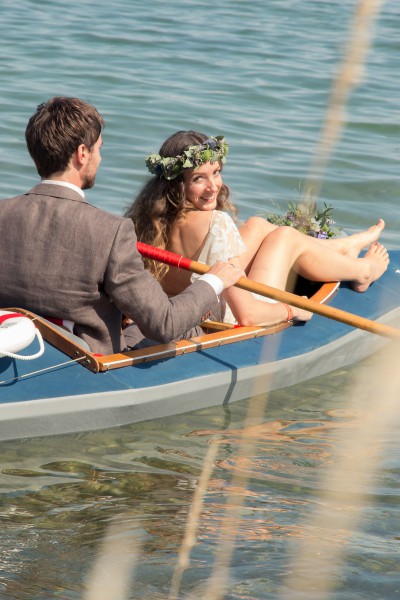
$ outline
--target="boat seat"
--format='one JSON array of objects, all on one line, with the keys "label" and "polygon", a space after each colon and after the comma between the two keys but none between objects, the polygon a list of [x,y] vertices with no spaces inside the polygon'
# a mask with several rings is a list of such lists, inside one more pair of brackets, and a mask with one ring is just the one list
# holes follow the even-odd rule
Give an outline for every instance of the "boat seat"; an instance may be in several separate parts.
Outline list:
[{"label": "boat seat", "polygon": [[[56,324],[40,315],[35,315],[38,317],[44,322],[46,323],[54,329],[58,331],[75,343],[79,345],[89,352],[91,352],[90,348],[86,341],[71,332],[65,328]],[[34,314],[36,313],[31,313]]]}]

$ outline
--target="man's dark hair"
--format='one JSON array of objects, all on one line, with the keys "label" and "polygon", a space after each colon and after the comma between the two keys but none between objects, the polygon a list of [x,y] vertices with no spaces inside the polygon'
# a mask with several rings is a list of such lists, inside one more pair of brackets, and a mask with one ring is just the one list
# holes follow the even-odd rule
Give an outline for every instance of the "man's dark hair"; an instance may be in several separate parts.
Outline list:
[{"label": "man's dark hair", "polygon": [[90,150],[98,139],[104,126],[104,121],[95,107],[77,98],[61,97],[55,97],[37,106],[36,112],[29,120],[25,133],[28,150],[36,166],[39,175],[43,178],[47,178],[55,173],[63,173],[66,169],[70,159],[79,145],[83,144]]}]

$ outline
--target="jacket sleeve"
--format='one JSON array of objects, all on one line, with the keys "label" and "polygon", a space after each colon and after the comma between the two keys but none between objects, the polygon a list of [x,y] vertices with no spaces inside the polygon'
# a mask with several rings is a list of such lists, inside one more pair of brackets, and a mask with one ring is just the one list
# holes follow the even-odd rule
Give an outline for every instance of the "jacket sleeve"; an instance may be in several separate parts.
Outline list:
[{"label": "jacket sleeve", "polygon": [[145,337],[164,343],[177,338],[212,315],[219,315],[220,311],[218,299],[212,287],[204,281],[196,281],[180,294],[171,298],[166,295],[161,286],[149,272],[145,269],[140,255],[136,247],[137,238],[132,221],[128,219],[124,219],[118,228],[110,254],[104,282],[105,291],[121,312],[134,320]]}]

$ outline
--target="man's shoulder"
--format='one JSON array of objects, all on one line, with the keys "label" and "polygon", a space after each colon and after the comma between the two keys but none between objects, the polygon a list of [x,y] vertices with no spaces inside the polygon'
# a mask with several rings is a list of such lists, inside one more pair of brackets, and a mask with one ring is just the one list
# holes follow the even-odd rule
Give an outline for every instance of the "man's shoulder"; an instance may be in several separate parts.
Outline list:
[{"label": "man's shoulder", "polygon": [[120,228],[131,232],[133,225],[132,220],[122,216],[108,211],[89,202],[77,192],[69,188],[47,184],[39,184],[26,192],[16,196],[0,200],[1,216],[12,215],[14,220],[18,218],[34,220],[34,215],[40,215],[42,222],[46,217],[50,220],[56,217],[59,222],[69,223],[74,229],[101,230],[104,236],[115,235]]},{"label": "man's shoulder", "polygon": [[36,200],[48,206],[61,207],[66,210],[85,212],[109,222],[120,223],[124,221],[131,220],[97,206],[76,191],[66,186],[39,183],[29,190],[16,196],[0,200],[0,202],[9,203],[17,202],[20,200]]}]

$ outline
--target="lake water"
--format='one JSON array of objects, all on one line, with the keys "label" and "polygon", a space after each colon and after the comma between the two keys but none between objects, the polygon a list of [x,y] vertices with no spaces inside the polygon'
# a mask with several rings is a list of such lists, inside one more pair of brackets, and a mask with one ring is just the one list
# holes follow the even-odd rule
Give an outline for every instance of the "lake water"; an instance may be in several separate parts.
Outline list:
[{"label": "lake water", "polygon": [[[247,431],[252,453],[243,457],[240,441],[249,402],[235,403],[229,415],[216,408],[106,431],[0,443],[1,468],[0,600],[84,599],[107,536],[119,547],[140,539],[136,572],[123,591],[109,592],[110,600],[167,598],[192,499],[211,440],[220,432],[214,469],[206,488],[197,541],[177,597],[211,597],[205,587],[218,557],[218,541],[226,515],[239,497],[243,504],[224,598],[231,599],[282,599],[389,600],[400,597],[399,495],[400,453],[396,413],[366,441],[357,473],[366,468],[366,481],[355,481],[352,499],[327,498],[329,468],[347,456],[339,442],[342,434],[350,441],[372,407],[383,404],[378,356],[355,368],[341,370],[299,386],[270,394],[262,422]],[[143,3],[136,0],[69,0],[3,0],[1,13],[0,188],[2,197],[20,194],[38,181],[24,144],[24,129],[37,104],[54,95],[78,96],[96,105],[106,120],[102,163],[94,190],[88,192],[89,202],[116,213],[122,213],[146,178],[143,156],[158,149],[162,141],[175,130],[191,128],[213,135],[224,134],[231,146],[224,175],[242,217],[279,210],[300,198],[320,136],[333,83],[348,47],[349,31],[357,3],[349,0],[188,1]],[[347,98],[346,123],[325,170],[319,202],[334,205],[336,221],[350,233],[385,218],[387,225],[381,239],[390,248],[399,248],[400,136],[399,34],[400,5],[397,0],[387,0],[377,16],[360,83]],[[354,376],[375,392],[374,403],[354,394]],[[111,559],[102,570],[108,582],[115,583],[118,564]],[[312,519],[315,511],[325,513],[324,524]],[[309,540],[315,542],[310,554],[304,546]],[[351,515],[345,526],[337,517]]]}]

